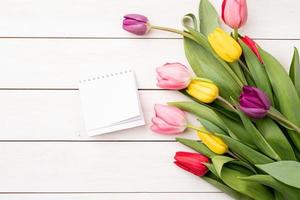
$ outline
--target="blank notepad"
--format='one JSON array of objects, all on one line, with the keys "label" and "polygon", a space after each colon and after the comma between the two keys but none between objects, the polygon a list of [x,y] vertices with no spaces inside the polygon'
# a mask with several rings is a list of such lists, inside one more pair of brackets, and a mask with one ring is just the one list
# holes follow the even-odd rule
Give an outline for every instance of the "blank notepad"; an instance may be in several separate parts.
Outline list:
[{"label": "blank notepad", "polygon": [[91,136],[139,126],[145,124],[140,104],[134,73],[132,69],[122,69],[122,70],[106,72],[97,76],[85,78],[79,81],[79,88],[82,104],[85,123],[87,134]]}]

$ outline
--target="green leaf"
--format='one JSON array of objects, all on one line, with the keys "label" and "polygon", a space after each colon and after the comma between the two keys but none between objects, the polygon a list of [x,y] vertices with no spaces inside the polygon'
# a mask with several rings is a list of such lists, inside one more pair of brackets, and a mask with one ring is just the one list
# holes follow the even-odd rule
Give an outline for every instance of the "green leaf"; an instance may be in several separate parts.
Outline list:
[{"label": "green leaf", "polygon": [[213,156],[212,158],[212,162],[215,168],[216,172],[220,178],[221,175],[221,172],[224,164],[226,164],[226,163],[234,160],[233,158],[225,156]]},{"label": "green leaf", "polygon": [[218,136],[223,139],[223,140],[229,147],[229,148],[235,152],[236,152],[245,159],[249,161],[250,163],[255,164],[264,164],[273,162],[273,160],[257,151],[242,143],[227,136],[219,134],[216,135]]},{"label": "green leaf", "polygon": [[218,27],[219,27],[219,20],[218,22],[219,17],[213,5],[207,0],[201,0],[200,3],[199,10],[200,28],[201,33],[202,33],[207,36],[212,32]]},{"label": "green leaf", "polygon": [[229,64],[231,68],[239,78],[243,84],[244,85],[248,85],[248,84],[243,71],[240,66],[238,62],[231,62],[233,63],[229,63]]},{"label": "green leaf", "polygon": [[233,189],[254,199],[259,200],[269,200],[274,199],[274,197],[272,191],[265,186],[261,184],[241,179],[241,177],[246,177],[254,173],[248,172],[250,173],[246,173],[232,169],[228,167],[223,167],[221,174],[221,178],[225,184],[232,188]]},{"label": "green leaf", "polygon": [[244,195],[234,190],[226,185],[222,182],[207,175],[201,178],[203,179],[207,182],[214,186],[223,192],[232,197],[235,199],[242,200],[251,200],[251,198]]},{"label": "green leaf", "polygon": [[294,151],[291,145],[286,137],[282,131],[274,121],[269,118],[263,118],[265,119],[257,120],[255,123],[258,129],[263,136],[270,145],[281,159],[284,160],[297,160],[296,155],[295,157]]},{"label": "green leaf", "polygon": [[300,188],[300,172],[299,174],[300,167],[300,163],[295,161],[280,161],[276,162],[267,164],[260,164],[256,165],[256,166],[270,175],[276,179],[288,185],[298,188]]},{"label": "green leaf", "polygon": [[297,90],[299,97],[300,95],[300,67],[299,54],[297,49],[295,46],[294,51],[294,52],[292,60],[290,67],[289,75]]},{"label": "green leaf", "polygon": [[219,176],[213,164],[209,163],[203,163],[208,169],[211,173],[218,177],[219,177]]},{"label": "green leaf", "polygon": [[243,50],[243,54],[244,56],[248,67],[253,79],[254,79],[256,86],[265,92],[268,96],[272,103],[273,104],[274,104],[273,95],[269,79],[267,75],[266,71],[264,67],[261,63],[257,57],[250,48],[246,45],[240,39],[240,44]]},{"label": "green leaf", "polygon": [[240,82],[238,78],[230,68],[229,66],[224,65],[216,59],[216,57],[211,54],[208,50],[197,43],[187,38],[184,38],[185,53],[190,65],[197,76],[202,78],[206,78],[211,80],[219,87],[221,96],[229,100],[230,96],[236,99],[239,95],[241,91]]},{"label": "green leaf", "polygon": [[290,200],[299,200],[300,194],[300,190],[298,189],[282,183],[276,180],[272,177],[268,175],[252,175],[254,176],[244,177],[240,178],[242,179],[259,183],[263,184],[272,188],[279,192],[286,198],[283,199]]},{"label": "green leaf", "polygon": [[262,135],[256,128],[252,122],[245,114],[240,111],[238,111],[245,127],[248,133],[251,134],[252,139],[253,141],[260,150],[265,154],[274,159],[279,160],[281,159],[274,150],[265,139]]},{"label": "green leaf", "polygon": [[229,130],[237,137],[239,141],[252,147],[252,148],[256,148],[255,144],[252,139],[250,134],[247,131],[240,120],[239,121],[239,122],[232,120],[225,116],[221,114],[217,114],[224,123]]},{"label": "green leaf", "polygon": [[[275,96],[278,101],[279,107],[280,112],[296,125],[300,127],[300,112],[295,112],[295,109],[300,109],[300,102],[298,94],[296,89],[293,84],[293,83],[285,70],[281,64],[271,55],[265,51],[260,48],[259,49],[260,54],[264,62],[265,68],[271,83]],[[288,130],[290,136],[298,150],[300,150],[300,135],[294,131]]]},{"label": "green leaf", "polygon": [[227,133],[219,127],[213,123],[207,120],[202,118],[198,118],[198,119],[202,126],[204,126],[204,128],[210,132],[215,133],[223,134],[227,135]]},{"label": "green leaf", "polygon": [[182,102],[168,102],[168,105],[171,105],[176,107],[180,109],[191,113],[201,118],[209,121],[221,128],[221,129],[226,130],[226,127],[224,123],[223,122],[214,111],[206,106],[195,102],[189,101],[184,101]]},{"label": "green leaf", "polygon": [[202,143],[201,142],[189,139],[181,138],[176,138],[176,142],[177,141],[186,146],[189,147],[194,150],[206,156],[211,158],[212,157],[216,154],[209,149]]}]

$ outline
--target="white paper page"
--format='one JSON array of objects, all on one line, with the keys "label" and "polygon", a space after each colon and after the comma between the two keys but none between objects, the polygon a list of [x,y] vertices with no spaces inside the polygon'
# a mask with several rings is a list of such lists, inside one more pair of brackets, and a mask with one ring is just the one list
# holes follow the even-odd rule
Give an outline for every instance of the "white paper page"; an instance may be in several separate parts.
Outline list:
[{"label": "white paper page", "polygon": [[[137,91],[134,74],[131,69],[123,69],[123,70],[111,72],[106,71],[106,72],[97,76],[82,79],[79,84],[80,94],[82,102],[85,123],[87,131],[93,131],[94,132],[98,129],[104,128],[107,132],[111,132],[109,127],[125,123],[126,125],[126,120],[135,119],[140,120],[141,113],[139,105],[139,101]],[[105,131],[99,131],[102,133]]]}]

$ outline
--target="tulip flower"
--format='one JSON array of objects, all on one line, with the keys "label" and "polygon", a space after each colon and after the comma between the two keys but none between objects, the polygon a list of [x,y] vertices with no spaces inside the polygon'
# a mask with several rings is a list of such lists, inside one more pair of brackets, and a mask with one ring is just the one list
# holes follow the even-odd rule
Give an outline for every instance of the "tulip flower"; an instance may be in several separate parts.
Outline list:
[{"label": "tulip flower", "polygon": [[186,90],[188,94],[195,98],[204,103],[210,103],[214,101],[219,95],[219,90],[217,86],[211,81],[206,79],[202,79],[198,78],[200,79],[193,79]]},{"label": "tulip flower", "polygon": [[213,152],[217,154],[223,154],[227,152],[228,152],[228,147],[221,138],[220,138],[216,136],[212,133],[209,132],[203,128],[202,128],[197,132],[198,136],[202,142],[203,143]]},{"label": "tulip flower", "polygon": [[176,154],[174,157],[175,161],[174,163],[179,167],[197,176],[203,176],[208,172],[208,168],[202,163],[209,163],[209,158],[203,155],[198,153],[182,152],[176,152]]},{"label": "tulip flower", "polygon": [[241,39],[253,52],[257,57],[262,64],[263,62],[263,61],[260,55],[257,47],[255,42],[250,38],[247,36],[243,36],[245,37],[241,37]]},{"label": "tulip flower", "polygon": [[240,57],[242,53],[242,50],[239,44],[227,33],[221,29],[220,28],[216,28],[215,31],[210,34],[209,34],[208,38],[209,42],[216,53],[224,60],[228,62],[232,62],[237,61]]},{"label": "tulip flower", "polygon": [[124,16],[123,25],[123,29],[134,34],[139,35],[143,35],[147,33],[150,29],[150,28],[147,17],[144,16],[139,14],[129,14]]},{"label": "tulip flower", "polygon": [[243,91],[239,98],[240,107],[239,105],[240,110],[250,117],[255,118],[261,118],[265,117],[268,113],[269,108],[270,110],[271,105],[270,101],[268,97],[264,92],[257,88],[249,86],[243,86]]},{"label": "tulip flower", "polygon": [[179,90],[186,88],[189,84],[191,80],[192,76],[190,72],[187,67],[180,63],[167,63],[162,66],[157,68],[156,70],[157,74],[157,86],[164,89]]},{"label": "tulip flower", "polygon": [[187,126],[187,122],[185,113],[181,110],[175,107],[171,106],[156,104],[154,110],[155,108],[155,113],[156,115],[152,120],[153,125],[151,127],[152,131],[163,134],[168,134],[166,135],[173,134],[178,134],[184,132]]},{"label": "tulip flower", "polygon": [[234,29],[238,29],[239,28],[245,24],[247,20],[247,14],[248,16],[247,9],[247,4],[246,0],[223,0],[222,7],[222,18],[224,22],[225,23],[229,26]]}]

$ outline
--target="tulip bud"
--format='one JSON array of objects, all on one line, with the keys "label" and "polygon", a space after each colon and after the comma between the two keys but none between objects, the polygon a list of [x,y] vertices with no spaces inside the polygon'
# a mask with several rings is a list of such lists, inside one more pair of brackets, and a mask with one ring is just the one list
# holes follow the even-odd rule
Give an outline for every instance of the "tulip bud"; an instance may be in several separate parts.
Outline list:
[{"label": "tulip bud", "polygon": [[142,35],[146,34],[149,30],[150,28],[147,17],[143,16],[144,15],[134,14],[129,14],[124,16],[123,25],[123,29],[134,34],[138,35]]},{"label": "tulip bud", "polygon": [[241,37],[241,39],[253,52],[257,57],[262,64],[263,62],[263,61],[260,55],[257,47],[255,42],[250,38],[247,36],[243,36],[245,37]]},{"label": "tulip bud", "polygon": [[208,168],[202,163],[209,163],[209,158],[203,155],[198,153],[182,152],[176,152],[175,158],[174,156],[175,161],[174,163],[179,167],[197,176],[203,176],[208,172]]},{"label": "tulip bud", "polygon": [[222,18],[224,22],[225,23],[229,26],[234,29],[238,29],[239,28],[245,24],[247,20],[247,14],[248,16],[247,9],[247,4],[246,0],[223,0],[222,7]]},{"label": "tulip bud", "polygon": [[206,79],[202,79],[198,78],[200,79],[193,79],[186,90],[188,94],[195,98],[204,103],[210,103],[214,101],[219,95],[219,90],[217,86],[211,81]]},{"label": "tulip bud", "polygon": [[156,70],[157,74],[157,86],[164,89],[179,90],[186,88],[190,82],[192,76],[188,68],[180,63],[167,63],[162,66],[157,68]]},{"label": "tulip bud", "polygon": [[203,143],[213,152],[217,154],[223,154],[227,152],[228,151],[228,147],[221,138],[218,137],[209,132],[203,128],[201,128],[201,131],[198,131],[198,136],[202,142]]},{"label": "tulip bud", "polygon": [[227,33],[221,29],[220,28],[216,28],[215,31],[210,34],[209,34],[208,38],[209,42],[216,53],[224,60],[228,62],[233,62],[239,59],[242,53],[242,50],[239,44]]},{"label": "tulip bud", "polygon": [[187,126],[187,122],[185,113],[181,110],[175,107],[171,106],[156,104],[154,108],[155,110],[155,115],[156,115],[152,120],[153,125],[151,127],[152,131],[163,134],[168,134],[166,135],[173,134],[178,134],[184,132]]},{"label": "tulip bud", "polygon": [[270,101],[268,97],[264,92],[257,88],[249,86],[243,86],[243,91],[240,96],[239,99],[240,107],[239,105],[240,110],[250,117],[255,118],[262,118],[266,116],[268,111],[269,110],[271,105]]}]

